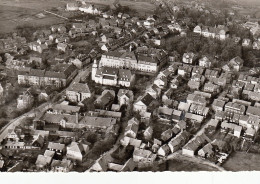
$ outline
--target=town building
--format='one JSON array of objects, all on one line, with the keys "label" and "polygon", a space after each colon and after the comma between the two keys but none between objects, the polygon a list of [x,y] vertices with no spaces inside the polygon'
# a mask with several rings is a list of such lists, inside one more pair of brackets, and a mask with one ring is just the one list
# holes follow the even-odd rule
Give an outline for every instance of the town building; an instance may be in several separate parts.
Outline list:
[{"label": "town building", "polygon": [[122,104],[123,105],[129,106],[133,101],[134,100],[134,96],[133,91],[124,89],[120,89],[118,92],[117,96],[118,98],[118,102],[121,108]]},{"label": "town building", "polygon": [[25,92],[17,98],[17,108],[20,109],[27,109],[32,107],[34,102],[34,98],[31,93],[27,91],[28,92]]},{"label": "town building", "polygon": [[116,86],[119,85],[125,87],[131,87],[133,84],[135,80],[135,74],[133,74],[130,70],[126,69],[121,69],[109,67],[105,66],[105,67],[98,68],[96,63],[95,61],[92,67],[92,80],[93,80],[97,83],[104,85]]},{"label": "town building", "polygon": [[158,72],[160,68],[164,65],[167,59],[167,54],[165,51],[161,50],[155,50],[150,56],[141,54],[136,54],[132,52],[128,52],[122,53],[116,51],[110,52],[108,52],[102,55],[99,65],[104,66],[116,68],[121,68],[143,72],[151,73],[154,74]]},{"label": "town building", "polygon": [[66,96],[69,101],[74,102],[82,102],[84,99],[91,98],[92,94],[87,84],[79,83],[74,82],[74,83],[69,86],[66,90]]},{"label": "town building", "polygon": [[67,150],[66,155],[67,158],[72,160],[74,161],[78,161],[82,162],[82,160],[84,156],[89,150],[89,146],[81,143],[73,142],[71,144],[67,146]]},{"label": "town building", "polygon": [[28,71],[19,71],[18,74],[18,84],[25,85],[45,86],[49,86],[58,87],[58,88],[67,86],[77,74],[77,69],[75,65],[61,64],[57,64],[54,69],[48,71],[44,70],[36,69],[31,69],[27,72]]}]

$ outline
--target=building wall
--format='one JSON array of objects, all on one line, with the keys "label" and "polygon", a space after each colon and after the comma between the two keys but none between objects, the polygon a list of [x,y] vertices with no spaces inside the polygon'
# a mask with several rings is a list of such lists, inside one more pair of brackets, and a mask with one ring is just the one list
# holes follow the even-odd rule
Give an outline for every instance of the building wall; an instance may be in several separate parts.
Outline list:
[{"label": "building wall", "polygon": [[116,68],[123,68],[135,70],[148,72],[152,73],[156,73],[158,71],[159,67],[154,63],[145,62],[139,61],[139,63],[137,63],[137,60],[121,58],[117,58],[105,56],[103,55],[100,61],[100,65],[102,66],[106,66]]},{"label": "building wall", "polygon": [[193,157],[194,155],[194,151],[187,149],[183,148],[182,150],[182,154],[185,155]]},{"label": "building wall", "polygon": [[82,154],[81,153],[70,150],[67,150],[67,156],[66,154],[67,158],[74,160],[81,161],[82,161]]}]

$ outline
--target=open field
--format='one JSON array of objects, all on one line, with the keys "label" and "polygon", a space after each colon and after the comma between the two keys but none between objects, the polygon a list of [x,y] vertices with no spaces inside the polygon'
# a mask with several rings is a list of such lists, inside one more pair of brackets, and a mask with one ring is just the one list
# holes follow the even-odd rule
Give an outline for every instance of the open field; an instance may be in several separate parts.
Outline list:
[{"label": "open field", "polygon": [[253,171],[255,170],[260,171],[260,154],[249,153],[243,152],[236,152],[232,154],[231,155],[229,158],[223,165],[224,168],[229,171]]},{"label": "open field", "polygon": [[[42,11],[48,9],[60,7],[64,9],[67,2],[69,2],[70,1],[56,0],[1,0],[0,3],[0,33],[4,33],[13,32],[17,26],[28,25],[32,25],[38,27],[44,26],[61,23],[65,21],[52,15],[46,14]],[[36,15],[40,13],[42,13],[46,16],[42,18],[38,18]]]},{"label": "open field", "polygon": [[254,6],[260,6],[260,1],[258,0],[238,0],[238,2],[245,5]]},{"label": "open field", "polygon": [[[72,0],[0,0],[0,33],[9,33],[14,31],[17,26],[30,25],[34,25],[32,26],[39,27],[50,26],[50,25],[63,23],[65,20],[49,14],[45,13],[44,10],[51,10],[53,7],[60,10],[58,14],[62,13],[63,16],[68,17],[73,13],[69,12],[65,12],[65,7],[68,2],[76,2]],[[151,12],[155,9],[154,5],[148,2],[119,1],[122,6],[127,6],[131,9],[133,9],[140,14],[144,15]],[[102,5],[110,5],[112,8],[114,0],[106,0],[108,1],[100,0],[94,0],[88,2],[90,3]],[[36,16],[41,13],[45,16],[41,18]]]},{"label": "open field", "polygon": [[[136,10],[139,14],[144,15],[147,13],[150,13],[154,11],[156,7],[152,4],[149,2],[142,2],[128,1],[124,1],[120,0],[119,3],[123,6],[127,6],[131,9],[132,9]],[[115,0],[90,0],[87,2],[92,3],[107,5],[111,5],[110,6],[112,9],[114,6],[113,4]]]}]

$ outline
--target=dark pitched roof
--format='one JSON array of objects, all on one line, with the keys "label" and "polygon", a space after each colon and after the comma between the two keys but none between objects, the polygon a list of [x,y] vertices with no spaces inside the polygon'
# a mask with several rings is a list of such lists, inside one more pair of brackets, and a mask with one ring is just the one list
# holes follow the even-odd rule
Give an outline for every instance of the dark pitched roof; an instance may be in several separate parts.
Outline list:
[{"label": "dark pitched roof", "polygon": [[140,101],[141,101],[147,106],[149,106],[152,102],[152,101],[156,100],[148,93],[146,93],[146,95],[141,98]]}]

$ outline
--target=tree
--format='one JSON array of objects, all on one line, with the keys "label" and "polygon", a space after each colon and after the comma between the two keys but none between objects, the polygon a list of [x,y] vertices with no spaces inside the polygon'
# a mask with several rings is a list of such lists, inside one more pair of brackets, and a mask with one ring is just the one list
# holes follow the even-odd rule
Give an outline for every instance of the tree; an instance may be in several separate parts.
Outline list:
[{"label": "tree", "polygon": [[248,67],[254,67],[256,63],[257,59],[255,55],[254,55],[252,51],[245,51],[244,58],[243,56],[244,61],[244,65]]}]

